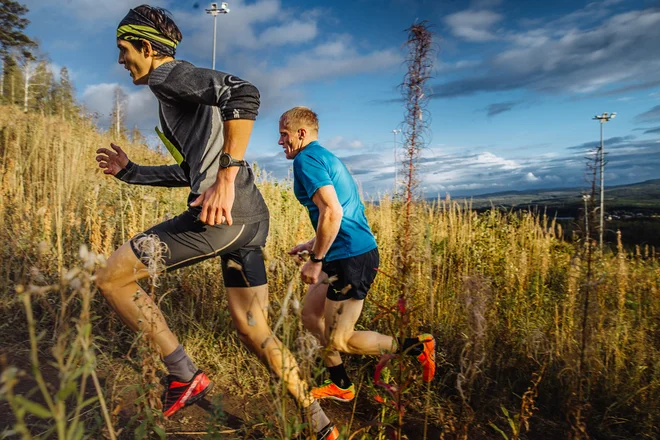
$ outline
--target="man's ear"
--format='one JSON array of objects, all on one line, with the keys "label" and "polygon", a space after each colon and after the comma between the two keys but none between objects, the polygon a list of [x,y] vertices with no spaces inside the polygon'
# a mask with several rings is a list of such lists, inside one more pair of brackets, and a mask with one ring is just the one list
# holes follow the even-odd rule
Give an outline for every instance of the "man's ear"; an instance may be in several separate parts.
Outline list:
[{"label": "man's ear", "polygon": [[298,135],[299,139],[304,139],[307,133],[305,128],[300,128],[298,131]]},{"label": "man's ear", "polygon": [[156,54],[150,42],[146,40],[141,40],[142,46],[142,52],[145,56],[146,57],[150,57],[155,55]]}]

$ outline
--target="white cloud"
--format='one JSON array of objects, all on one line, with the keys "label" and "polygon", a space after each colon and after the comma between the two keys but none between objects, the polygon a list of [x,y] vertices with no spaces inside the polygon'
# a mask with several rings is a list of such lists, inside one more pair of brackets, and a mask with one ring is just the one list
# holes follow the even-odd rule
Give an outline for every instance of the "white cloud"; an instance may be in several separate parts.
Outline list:
[{"label": "white cloud", "polygon": [[320,44],[315,47],[313,52],[315,56],[333,58],[341,57],[345,53],[346,47],[346,43],[345,38]]},{"label": "white cloud", "polygon": [[325,147],[332,151],[341,150],[357,150],[365,148],[365,144],[361,140],[355,139],[348,139],[341,136],[336,136],[322,142]]},{"label": "white cloud", "polygon": [[259,37],[260,44],[264,46],[278,46],[288,44],[299,44],[303,42],[313,40],[318,34],[317,23],[313,21],[306,22],[302,22],[298,20],[291,21],[278,26],[268,27]]},{"label": "white cloud", "polygon": [[535,182],[540,180],[539,178],[535,176],[532,172],[528,172],[525,176],[525,180],[528,182]]},{"label": "white cloud", "polygon": [[497,38],[491,29],[492,26],[502,20],[503,15],[487,10],[467,10],[449,15],[445,18],[445,22],[449,27],[453,35],[468,41],[477,42],[483,42],[493,40]]},{"label": "white cloud", "polygon": [[479,166],[495,167],[500,168],[504,170],[514,170],[520,168],[520,165],[516,161],[503,158],[489,152],[485,152],[477,155],[470,163],[471,164]]}]

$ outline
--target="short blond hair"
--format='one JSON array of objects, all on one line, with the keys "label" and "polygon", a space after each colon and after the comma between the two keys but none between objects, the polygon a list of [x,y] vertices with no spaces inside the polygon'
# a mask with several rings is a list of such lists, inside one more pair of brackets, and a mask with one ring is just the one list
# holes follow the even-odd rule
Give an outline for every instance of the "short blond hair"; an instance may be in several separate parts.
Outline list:
[{"label": "short blond hair", "polygon": [[301,106],[297,106],[283,113],[280,119],[280,123],[289,130],[297,130],[303,127],[313,130],[318,133],[319,127],[319,122],[317,114],[309,108]]}]

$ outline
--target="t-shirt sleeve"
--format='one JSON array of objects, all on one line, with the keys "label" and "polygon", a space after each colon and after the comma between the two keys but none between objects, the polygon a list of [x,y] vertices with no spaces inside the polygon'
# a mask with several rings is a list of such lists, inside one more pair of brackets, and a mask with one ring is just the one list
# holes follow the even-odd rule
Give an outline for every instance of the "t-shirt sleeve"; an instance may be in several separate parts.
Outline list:
[{"label": "t-shirt sleeve", "polygon": [[310,199],[319,188],[328,185],[332,185],[332,181],[326,164],[321,160],[319,158],[307,155],[304,155],[296,158],[294,165],[295,176],[302,185]]}]

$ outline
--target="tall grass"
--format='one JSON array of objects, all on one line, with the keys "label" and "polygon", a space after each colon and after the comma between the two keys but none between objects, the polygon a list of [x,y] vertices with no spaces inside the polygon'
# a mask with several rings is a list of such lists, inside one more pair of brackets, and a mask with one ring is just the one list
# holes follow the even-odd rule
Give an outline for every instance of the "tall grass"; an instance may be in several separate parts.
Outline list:
[{"label": "tall grass", "polygon": [[[409,438],[548,438],[560,435],[575,438],[657,438],[660,421],[660,312],[660,265],[654,249],[644,247],[628,253],[619,242],[594,259],[591,276],[587,278],[582,241],[564,242],[558,225],[541,213],[510,213],[493,210],[480,214],[447,198],[411,206],[418,230],[409,285],[407,327],[382,311],[396,306],[399,296],[396,267],[398,207],[387,197],[367,206],[367,215],[380,247],[381,271],[365,305],[361,324],[382,332],[416,334],[421,330],[433,332],[440,348],[438,373],[428,389],[415,380],[403,398],[407,408],[403,423]],[[63,278],[73,268],[80,267],[80,245],[105,257],[132,235],[184,209],[187,190],[132,187],[104,175],[96,168],[95,150],[114,140],[107,134],[99,134],[90,122],[71,123],[58,118],[27,114],[6,105],[0,108],[0,326],[2,333],[1,354],[9,365],[55,362],[64,322],[71,319],[70,307],[84,308],[81,297],[67,295]],[[169,322],[196,362],[218,381],[219,388],[238,401],[267,402],[247,415],[240,436],[260,435],[286,439],[299,419],[286,402],[289,397],[267,381],[268,373],[239,343],[230,323],[218,261],[209,261],[163,276],[154,294]],[[296,276],[298,267],[284,252],[313,234],[306,214],[296,201],[289,182],[275,182],[262,175],[260,186],[271,212],[271,231],[266,249],[273,325],[284,315],[277,331],[302,362],[307,375],[314,377],[314,349],[301,327],[298,313],[305,289]],[[135,412],[121,379],[131,374],[124,356],[135,340],[100,297],[91,291],[89,300],[91,352],[115,431]],[[378,392],[367,378],[360,392],[359,415],[350,404],[334,411],[354,438],[375,438],[383,435],[380,407],[372,398]],[[109,433],[100,404],[76,419],[86,432]],[[27,431],[36,436],[44,423],[27,416],[14,396],[14,403],[1,402],[0,411],[14,414],[11,424],[24,418]],[[129,157],[137,163],[162,163],[168,159],[140,145],[124,145]],[[378,359],[347,357],[348,367],[357,375],[371,373]],[[62,285],[33,299],[27,312],[17,286],[33,289]],[[590,292],[588,337],[583,350],[584,294]],[[5,377],[2,397],[11,402],[9,384],[19,376]],[[57,394],[57,373],[41,392]],[[36,358],[25,342],[32,340],[36,346]],[[23,399],[44,402],[28,392]],[[576,398],[580,386],[585,390],[582,400]],[[578,374],[582,357],[586,374]]]}]

